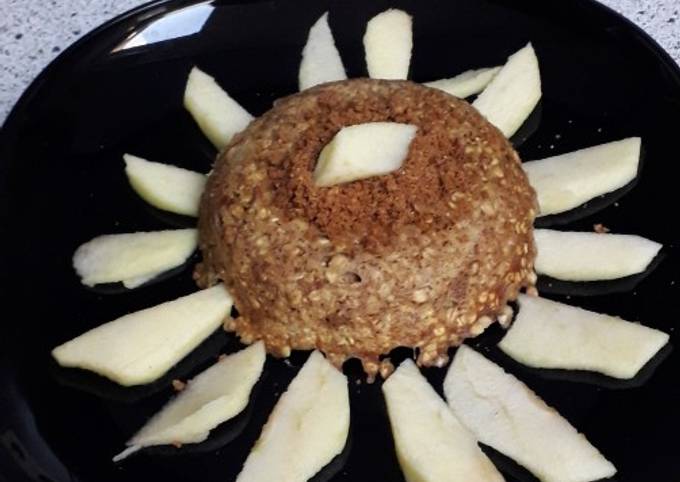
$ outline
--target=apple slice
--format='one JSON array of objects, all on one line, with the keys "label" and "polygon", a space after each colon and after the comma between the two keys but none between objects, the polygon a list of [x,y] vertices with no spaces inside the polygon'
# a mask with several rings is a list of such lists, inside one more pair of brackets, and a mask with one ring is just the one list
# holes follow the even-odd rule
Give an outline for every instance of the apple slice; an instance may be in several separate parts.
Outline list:
[{"label": "apple slice", "polygon": [[541,216],[563,212],[574,208],[591,199],[623,187],[637,176],[640,157],[641,141],[640,137],[632,137],[587,148],[543,159],[522,163],[530,184],[536,190]]},{"label": "apple slice", "polygon": [[98,236],[80,246],[76,251],[73,258],[73,265],[83,284],[90,286],[102,283],[122,282],[128,288],[135,288],[157,275],[181,265],[191,256],[197,245],[197,229],[182,229],[151,232],[141,232]]},{"label": "apple slice", "polygon": [[537,248],[535,267],[536,273],[567,281],[584,281],[609,280],[628,276],[645,271],[663,245],[636,235],[613,234],[589,232],[569,232],[546,229],[534,229],[534,237]]},{"label": "apple slice", "polygon": [[235,134],[241,131],[252,121],[253,117],[224,91],[216,82],[214,78],[194,67],[189,75],[184,94],[184,106],[191,114],[203,132],[219,151],[223,149]]},{"label": "apple slice", "polygon": [[616,473],[615,467],[572,426],[520,381],[469,347],[462,345],[458,349],[444,381],[444,392],[450,406],[460,421],[483,443],[494,448],[522,465],[542,481],[549,482],[587,482],[610,477]]},{"label": "apple slice", "polygon": [[260,482],[271,481],[288,482],[308,480],[344,449],[349,430],[350,413],[347,378],[328,362],[319,352],[314,351],[275,406],[258,440],[249,455],[236,482]]},{"label": "apple slice", "polygon": [[472,105],[507,137],[511,137],[519,128],[529,116],[536,106],[542,95],[540,74],[538,61],[531,43],[508,58],[507,62],[495,76],[484,90],[477,98]]},{"label": "apple slice", "polygon": [[115,463],[144,447],[167,444],[184,444],[201,442],[207,438],[211,430],[240,413],[247,405],[253,387],[261,375],[266,356],[263,342],[258,342],[243,350],[223,358],[188,382],[187,386],[144,425],[127,443],[128,448],[114,458]]},{"label": "apple slice", "polygon": [[160,209],[178,214],[197,217],[201,197],[206,181],[206,175],[174,166],[150,161],[128,154],[123,155],[126,166],[125,171],[132,187],[143,199],[153,206]]},{"label": "apple slice", "polygon": [[313,175],[315,183],[319,186],[328,186],[350,182],[375,176],[384,175],[399,169],[408,155],[410,143],[416,135],[417,127],[413,125],[390,122],[371,122],[342,128],[335,136],[332,141],[322,149]]},{"label": "apple slice", "polygon": [[532,367],[597,371],[615,378],[630,379],[668,342],[669,337],[666,333],[615,317],[590,311],[541,298],[519,295],[520,310],[512,326],[498,346],[507,354],[519,362]]},{"label": "apple slice", "polygon": [[339,53],[336,47],[334,39],[328,23],[328,12],[325,12],[310,29],[307,42],[302,52],[302,59],[299,71],[299,90],[303,90],[318,84],[332,81],[348,79]]},{"label": "apple slice", "polygon": [[501,69],[501,67],[495,67],[491,68],[484,68],[466,71],[452,78],[438,80],[424,83],[424,85],[432,88],[436,88],[446,92],[451,95],[461,98],[465,98],[483,91]]},{"label": "apple slice", "polygon": [[135,312],[99,326],[55,348],[51,353],[59,364],[66,367],[77,367],[95,372],[125,386],[149,383],[159,378],[218,328],[231,311],[232,299],[223,285],[218,285],[141,311]]},{"label": "apple slice", "polygon": [[380,79],[407,79],[408,75],[413,44],[412,37],[412,17],[404,11],[396,9],[388,9],[372,18],[368,23],[363,39],[367,68],[370,77]]},{"label": "apple slice", "polygon": [[446,404],[429,384],[411,360],[405,360],[387,380],[382,387],[386,402],[398,459],[407,482],[492,482],[505,480],[479,447],[475,438],[456,418]]}]

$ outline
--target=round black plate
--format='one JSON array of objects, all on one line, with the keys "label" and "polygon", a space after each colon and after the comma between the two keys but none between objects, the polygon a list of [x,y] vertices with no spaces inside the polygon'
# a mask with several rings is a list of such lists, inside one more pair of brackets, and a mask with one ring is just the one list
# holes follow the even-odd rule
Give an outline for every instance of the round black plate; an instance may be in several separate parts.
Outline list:
[{"label": "round black plate", "polygon": [[[532,40],[540,60],[544,90],[540,112],[515,140],[524,159],[538,158],[628,136],[642,135],[646,158],[636,185],[563,216],[541,221],[589,231],[595,223],[603,223],[615,232],[639,234],[664,243],[663,258],[649,274],[617,282],[587,285],[541,282],[543,292],[554,298],[645,323],[670,333],[675,346],[680,265],[676,165],[680,117],[680,74],[674,63],[649,37],[613,12],[591,1],[547,2],[510,0],[382,1],[278,0],[254,2],[157,2],[133,11],[96,30],[60,56],[29,89],[7,120],[0,143],[0,176],[2,311],[0,386],[0,480],[65,481],[225,481],[234,479],[276,400],[307,355],[298,353],[288,363],[270,358],[249,407],[240,417],[218,428],[205,443],[179,449],[164,447],[151,449],[115,466],[110,460],[128,438],[171,394],[170,379],[191,377],[221,353],[236,350],[239,346],[232,336],[218,332],[163,379],[149,386],[125,389],[91,374],[58,368],[50,359],[50,348],[104,321],[194,291],[189,265],[178,274],[129,293],[112,286],[90,291],[80,284],[71,267],[71,255],[79,244],[99,234],[192,225],[193,221],[152,210],[131,190],[124,175],[121,155],[125,152],[206,172],[215,153],[182,106],[182,89],[193,64],[216,76],[221,85],[252,113],[261,115],[276,98],[296,91],[299,56],[310,25],[326,9],[350,77],[365,76],[361,38],[368,18],[388,7],[401,7],[414,15],[415,44],[410,77],[418,82],[449,76],[470,68],[501,64],[507,56]],[[581,373],[532,370],[510,361],[494,347],[502,331],[496,327],[472,343],[521,379],[583,432],[619,468],[618,481],[674,481],[680,473],[676,436],[680,429],[680,355],[668,347],[634,381],[622,382]],[[357,384],[356,366],[349,364],[353,424],[347,449],[314,480],[348,481],[401,480],[379,384]],[[532,480],[525,472],[489,450],[508,480]],[[428,369],[426,373],[439,391],[445,370]]]}]

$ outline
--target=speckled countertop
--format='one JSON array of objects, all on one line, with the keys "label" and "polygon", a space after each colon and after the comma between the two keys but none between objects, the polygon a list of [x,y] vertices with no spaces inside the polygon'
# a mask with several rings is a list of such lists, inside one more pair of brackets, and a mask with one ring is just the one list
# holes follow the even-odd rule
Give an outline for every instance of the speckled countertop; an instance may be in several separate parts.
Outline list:
[{"label": "speckled countertop", "polygon": [[[17,99],[39,72],[66,47],[90,30],[124,11],[145,3],[145,0],[0,0],[1,13],[0,20],[0,123],[2,123]],[[650,34],[680,63],[680,0],[603,0],[603,2],[631,19]]]}]

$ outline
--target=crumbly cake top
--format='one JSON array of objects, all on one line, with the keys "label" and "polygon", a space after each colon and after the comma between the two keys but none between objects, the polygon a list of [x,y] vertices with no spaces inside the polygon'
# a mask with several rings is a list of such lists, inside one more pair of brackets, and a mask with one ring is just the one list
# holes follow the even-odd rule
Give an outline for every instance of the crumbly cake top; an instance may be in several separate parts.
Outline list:
[{"label": "crumbly cake top", "polygon": [[[528,200],[533,194],[521,170],[518,156],[500,132],[488,123],[466,102],[440,91],[407,81],[386,81],[370,79],[354,79],[319,86],[278,101],[273,109],[256,121],[246,132],[259,134],[260,139],[250,139],[255,145],[253,162],[267,165],[267,175],[262,187],[273,192],[272,205],[278,207],[292,219],[302,219],[314,225],[335,244],[374,251],[385,245],[405,226],[416,226],[423,233],[445,229],[470,216],[468,212],[486,203],[489,184],[505,179],[523,189],[508,195],[522,195]],[[312,175],[319,153],[341,128],[349,125],[385,121],[415,124],[418,128],[407,158],[400,169],[390,174],[330,187],[316,187]],[[265,132],[258,132],[257,123],[275,127]],[[511,202],[507,206],[531,204]]]}]

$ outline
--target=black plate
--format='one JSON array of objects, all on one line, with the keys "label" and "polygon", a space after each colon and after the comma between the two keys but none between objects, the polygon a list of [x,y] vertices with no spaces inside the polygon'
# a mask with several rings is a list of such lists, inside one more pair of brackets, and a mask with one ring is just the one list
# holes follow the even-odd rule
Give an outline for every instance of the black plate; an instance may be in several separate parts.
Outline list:
[{"label": "black plate", "polygon": [[[412,0],[366,1],[293,0],[260,2],[218,2],[199,33],[185,35],[203,21],[201,10],[182,10],[193,2],[157,2],[124,15],[85,37],[50,65],[22,98],[5,124],[0,145],[2,341],[0,380],[0,471],[8,481],[233,480],[276,400],[306,356],[296,353],[291,364],[269,359],[248,411],[220,428],[204,443],[179,449],[164,447],[149,450],[116,466],[110,461],[127,439],[170,395],[169,379],[193,375],[220,353],[238,349],[234,338],[219,332],[162,380],[145,388],[123,389],[94,375],[57,368],[48,355],[52,347],[102,322],[195,290],[188,266],[177,275],[128,293],[115,289],[88,290],[81,286],[70,265],[72,252],[81,243],[99,234],[190,225],[194,221],[166,215],[147,207],[130,189],[123,173],[121,155],[126,152],[203,171],[209,170],[214,153],[181,105],[182,90],[190,67],[195,63],[212,75],[252,113],[261,114],[278,97],[295,92],[299,54],[311,23],[328,8],[338,45],[351,77],[365,75],[361,38],[367,19],[387,7],[398,6],[414,14],[415,45],[410,77],[418,82],[452,75],[469,68],[501,64],[507,56],[531,39],[540,58],[544,90],[540,116],[534,115],[535,132],[526,128],[519,151],[526,160],[634,135],[642,136],[646,155],[640,178],[634,187],[547,222],[587,231],[600,222],[617,232],[639,234],[664,243],[664,258],[652,272],[612,286],[553,286],[552,297],[645,323],[670,333],[675,346],[680,265],[676,166],[680,120],[680,74],[674,63],[649,37],[621,17],[592,1],[544,2],[491,0],[421,1]],[[627,383],[580,373],[531,370],[510,361],[494,348],[501,329],[495,328],[473,343],[525,382],[580,429],[619,469],[618,481],[675,481],[680,474],[676,437],[680,429],[679,352],[667,349],[635,380]],[[347,449],[316,480],[401,480],[379,385],[355,384],[356,367],[351,365],[352,432]],[[532,480],[501,457],[493,456],[509,480]],[[119,47],[141,30],[152,44],[125,49]],[[438,391],[445,370],[426,370]],[[174,29],[179,38],[155,42]]]}]

